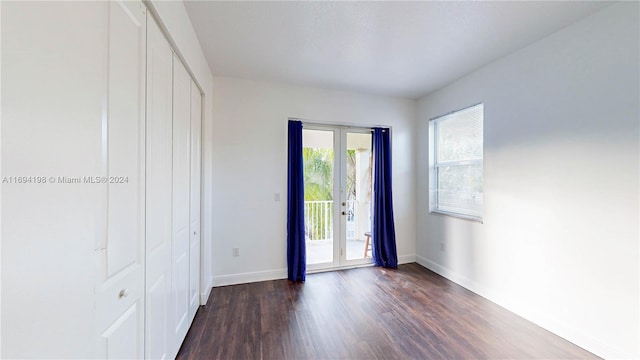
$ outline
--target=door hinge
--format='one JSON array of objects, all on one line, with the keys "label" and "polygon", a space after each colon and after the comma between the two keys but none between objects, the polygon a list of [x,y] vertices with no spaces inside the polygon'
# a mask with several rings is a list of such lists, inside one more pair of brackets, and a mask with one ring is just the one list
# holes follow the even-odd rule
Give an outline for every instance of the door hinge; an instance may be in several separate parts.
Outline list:
[{"label": "door hinge", "polygon": [[340,248],[340,256],[343,256],[343,250],[344,249]]}]

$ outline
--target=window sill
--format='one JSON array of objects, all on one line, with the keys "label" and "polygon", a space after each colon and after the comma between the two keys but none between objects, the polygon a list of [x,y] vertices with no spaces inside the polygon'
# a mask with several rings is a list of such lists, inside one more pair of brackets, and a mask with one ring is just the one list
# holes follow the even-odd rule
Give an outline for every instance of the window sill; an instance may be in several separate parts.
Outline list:
[{"label": "window sill", "polygon": [[478,216],[469,215],[451,212],[439,210],[431,210],[430,209],[429,214],[443,215],[461,219],[476,222],[483,224],[483,218]]}]

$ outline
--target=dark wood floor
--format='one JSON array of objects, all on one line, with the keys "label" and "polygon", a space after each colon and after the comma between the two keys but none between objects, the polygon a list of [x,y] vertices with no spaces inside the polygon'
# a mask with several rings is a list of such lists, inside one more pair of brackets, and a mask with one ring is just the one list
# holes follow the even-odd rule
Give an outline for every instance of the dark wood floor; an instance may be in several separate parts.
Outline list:
[{"label": "dark wood floor", "polygon": [[395,270],[372,267],[308,275],[304,284],[280,280],[215,288],[206,306],[200,308],[178,355],[178,359],[442,359],[593,359],[597,357],[483,298],[416,264],[406,264]]}]

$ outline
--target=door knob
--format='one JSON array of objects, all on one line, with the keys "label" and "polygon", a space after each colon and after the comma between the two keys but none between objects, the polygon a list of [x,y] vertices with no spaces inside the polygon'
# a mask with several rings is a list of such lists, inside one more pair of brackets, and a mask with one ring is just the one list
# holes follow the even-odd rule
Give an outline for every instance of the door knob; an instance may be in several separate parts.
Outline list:
[{"label": "door knob", "polygon": [[119,293],[119,295],[118,295],[120,299],[127,297],[129,292],[128,293],[128,289],[122,289]]},{"label": "door knob", "polygon": [[346,206],[346,202],[342,202],[342,206]]}]

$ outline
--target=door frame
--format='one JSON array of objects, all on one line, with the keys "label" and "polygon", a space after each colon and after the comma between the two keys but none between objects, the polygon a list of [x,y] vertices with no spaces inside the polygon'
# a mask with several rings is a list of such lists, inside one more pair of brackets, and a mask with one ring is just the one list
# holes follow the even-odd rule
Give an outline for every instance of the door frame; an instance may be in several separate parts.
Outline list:
[{"label": "door frame", "polygon": [[346,243],[347,245],[346,232],[347,223],[346,217],[342,215],[343,208],[342,204],[346,202],[346,163],[347,133],[367,133],[371,134],[372,127],[363,126],[332,124],[310,123],[303,121],[303,130],[310,130],[331,131],[333,134],[334,166],[333,177],[333,239],[333,259],[331,262],[312,264],[306,264],[307,273],[314,273],[349,268],[369,266],[373,266],[373,260],[370,258],[347,260]]}]

